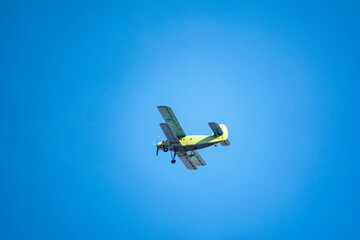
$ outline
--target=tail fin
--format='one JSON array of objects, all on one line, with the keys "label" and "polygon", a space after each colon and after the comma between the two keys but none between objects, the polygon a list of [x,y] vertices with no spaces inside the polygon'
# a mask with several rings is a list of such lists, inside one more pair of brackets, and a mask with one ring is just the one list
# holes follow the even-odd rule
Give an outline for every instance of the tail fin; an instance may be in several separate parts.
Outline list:
[{"label": "tail fin", "polygon": [[208,123],[210,127],[214,133],[215,136],[218,137],[222,135],[223,133],[223,131],[217,123],[213,122],[210,122]]},{"label": "tail fin", "polygon": [[223,124],[218,125],[217,123],[211,122],[210,121],[209,125],[213,132],[216,137],[220,137],[220,144],[223,146],[229,146],[230,144],[229,140],[228,139],[228,132],[227,127]]}]

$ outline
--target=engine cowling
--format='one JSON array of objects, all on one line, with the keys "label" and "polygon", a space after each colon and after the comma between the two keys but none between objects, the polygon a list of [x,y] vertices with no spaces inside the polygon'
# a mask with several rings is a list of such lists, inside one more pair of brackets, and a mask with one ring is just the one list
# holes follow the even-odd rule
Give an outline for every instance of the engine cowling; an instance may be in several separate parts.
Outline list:
[{"label": "engine cowling", "polygon": [[165,152],[167,152],[169,149],[170,145],[168,141],[161,141],[163,142],[158,142],[157,144],[157,148]]}]

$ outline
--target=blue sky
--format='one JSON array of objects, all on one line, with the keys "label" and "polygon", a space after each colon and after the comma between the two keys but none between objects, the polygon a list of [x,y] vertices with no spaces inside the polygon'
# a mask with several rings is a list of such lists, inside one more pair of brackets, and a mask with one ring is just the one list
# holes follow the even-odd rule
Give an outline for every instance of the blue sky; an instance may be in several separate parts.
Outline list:
[{"label": "blue sky", "polygon": [[[360,19],[358,1],[304,1],[300,3],[260,1],[149,1],[29,2],[4,1],[0,5],[0,105],[1,109],[0,180],[0,239],[360,239],[359,139]],[[165,139],[158,124],[163,121],[156,105],[171,105],[186,134],[211,134],[208,121],[227,124],[231,146],[202,149],[200,153],[208,165],[196,171],[187,171],[180,161],[172,166],[169,153],[160,152],[157,158],[152,143],[158,136]]]}]

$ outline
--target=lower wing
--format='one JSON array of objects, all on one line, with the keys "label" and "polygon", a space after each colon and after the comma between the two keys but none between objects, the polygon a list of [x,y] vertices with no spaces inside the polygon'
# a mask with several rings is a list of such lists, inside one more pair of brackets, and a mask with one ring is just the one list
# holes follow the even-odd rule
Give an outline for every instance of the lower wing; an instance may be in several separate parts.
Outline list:
[{"label": "lower wing", "polygon": [[206,164],[198,152],[194,150],[195,151],[191,151],[177,154],[180,159],[183,163],[187,169],[192,170],[196,170],[197,168],[197,166],[202,166],[206,165]]}]

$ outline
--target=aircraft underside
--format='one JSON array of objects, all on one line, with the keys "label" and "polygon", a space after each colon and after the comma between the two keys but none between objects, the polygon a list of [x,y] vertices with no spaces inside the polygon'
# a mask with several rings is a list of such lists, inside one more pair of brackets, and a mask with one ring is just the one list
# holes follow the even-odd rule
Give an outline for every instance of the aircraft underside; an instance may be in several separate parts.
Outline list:
[{"label": "aircraft underside", "polygon": [[216,143],[206,143],[202,144],[191,145],[183,146],[170,146],[170,151],[176,152],[178,153],[191,151],[200,149],[208,147],[215,144]]}]

